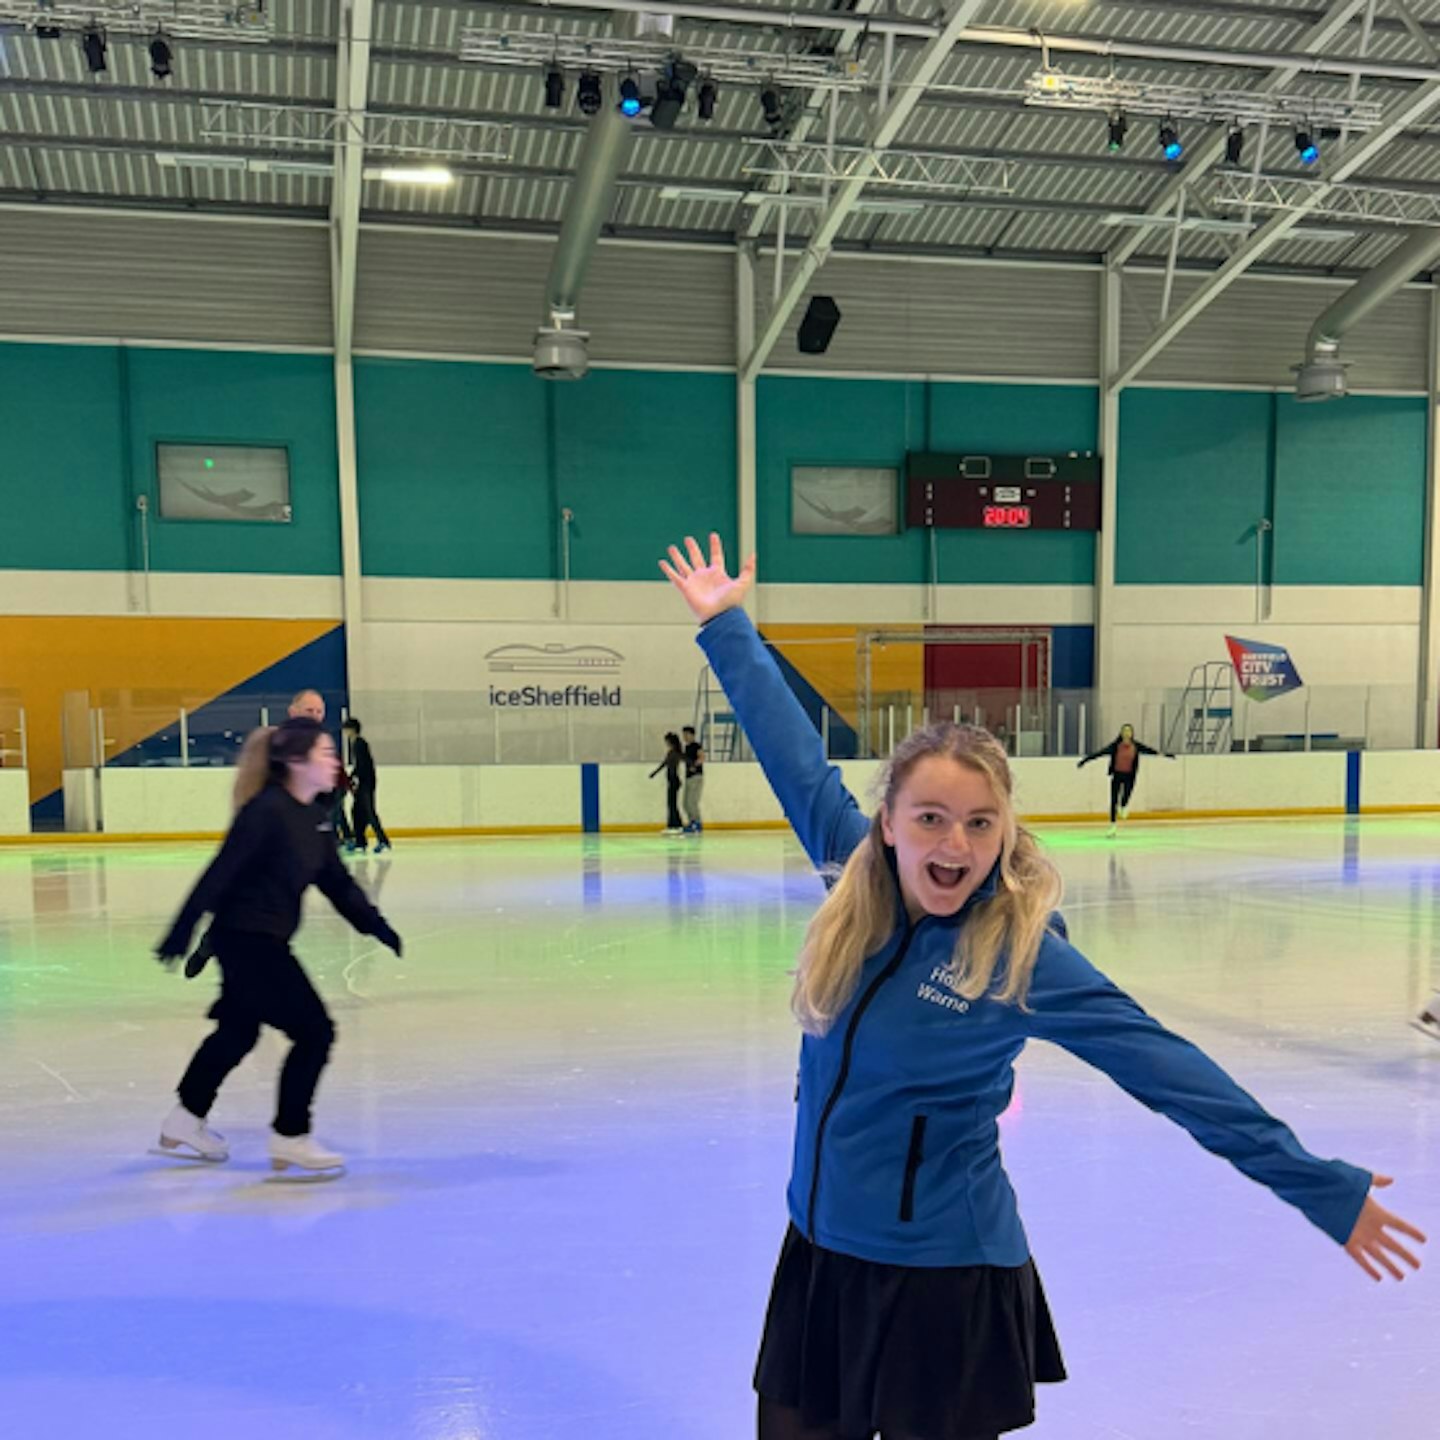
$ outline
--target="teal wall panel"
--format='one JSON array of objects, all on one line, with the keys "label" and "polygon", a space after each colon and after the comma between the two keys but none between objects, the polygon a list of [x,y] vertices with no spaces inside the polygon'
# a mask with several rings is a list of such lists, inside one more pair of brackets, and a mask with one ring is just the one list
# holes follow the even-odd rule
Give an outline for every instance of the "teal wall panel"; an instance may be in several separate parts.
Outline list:
[{"label": "teal wall panel", "polygon": [[[650,580],[665,543],[714,528],[735,548],[735,379],[725,374],[596,370],[580,385],[546,384],[521,366],[365,358],[355,364],[363,560],[366,574],[442,578],[550,578],[559,574],[559,513],[571,508],[571,574],[578,580]],[[123,571],[141,565],[136,496],[151,497],[151,564],[161,572],[338,574],[340,554],[332,365],[328,356],[0,343],[0,484],[5,504],[0,567]],[[1311,407],[1274,393],[1132,389],[1122,399],[1116,576],[1120,584],[1254,584],[1256,519],[1273,519],[1275,584],[1418,585],[1421,581],[1426,439],[1424,399],[1364,396]],[[928,574],[928,536],[919,530],[890,537],[810,537],[791,534],[790,467],[803,464],[902,466],[906,450],[1055,452],[1096,447],[1094,388],[768,376],[758,382],[758,541],[764,578],[775,583],[923,584]],[[155,497],[155,446],[159,442],[285,445],[291,453],[292,524],[163,521]],[[1094,539],[1086,534],[939,532],[935,541],[941,583],[1092,584]]]},{"label": "teal wall panel", "polygon": [[[794,535],[791,526],[790,471],[795,465],[886,466],[902,471],[906,451],[923,449],[1017,453],[1095,449],[1098,399],[1092,388],[770,376],[760,379],[757,400],[758,441],[757,528],[763,578],[775,583],[923,584],[928,576],[928,534],[918,529],[892,536],[844,537]],[[936,536],[939,579],[946,584],[1087,584],[1093,582],[1095,537],[1091,534],[942,532]]]},{"label": "teal wall panel", "polygon": [[654,580],[666,546],[682,536],[717,531],[733,554],[737,535],[735,414],[737,388],[733,376],[702,373],[596,370],[579,385],[534,381],[547,387],[554,404],[553,438],[559,503],[574,511],[571,539],[572,578],[579,580]]},{"label": "teal wall panel", "polygon": [[1277,399],[1274,537],[1274,582],[1281,585],[1366,585],[1417,586],[1422,585],[1426,434],[1426,401],[1421,397],[1353,396],[1339,402],[1301,404],[1288,395]]},{"label": "teal wall panel", "polygon": [[129,535],[133,513],[133,496],[128,503],[121,484],[122,417],[119,402],[118,353],[114,348],[0,344],[0,496],[3,500],[3,521],[0,525],[0,567],[18,569],[123,570],[130,566]]},{"label": "teal wall panel", "polygon": [[[138,496],[149,501],[150,564],[157,572],[338,574],[340,566],[332,365],[327,357],[210,351],[0,344],[0,421],[5,439],[0,461],[7,521],[0,529],[0,567],[93,570],[136,570],[142,565]],[[160,516],[154,450],[159,442],[281,445],[289,448],[293,522],[166,521]]]},{"label": "teal wall panel", "polygon": [[558,538],[561,509],[572,510],[570,572],[575,580],[651,580],[665,544],[688,531],[716,529],[733,545],[735,529],[735,382],[729,375],[595,370],[579,385],[543,381],[521,366],[364,359],[356,364],[363,563],[368,574],[436,577],[551,578],[559,574]]},{"label": "teal wall panel", "polygon": [[1422,398],[1357,396],[1324,404],[1301,404],[1288,394],[1137,389],[1125,392],[1121,407],[1117,581],[1123,584],[1254,585],[1256,577],[1255,525],[1263,516],[1274,524],[1264,575],[1276,585],[1417,585],[1421,584],[1425,465],[1425,402]]},{"label": "teal wall panel", "polygon": [[1273,396],[1263,393],[1147,389],[1128,389],[1121,398],[1116,577],[1118,584],[1254,584],[1256,575],[1254,528],[1268,506]]},{"label": "teal wall panel", "polygon": [[375,576],[474,578],[541,578],[553,575],[555,539],[547,458],[544,386],[526,367],[366,358],[355,361],[358,463],[363,570]]},{"label": "teal wall panel", "polygon": [[[136,349],[124,352],[129,374],[129,427],[132,475],[151,500],[151,566],[171,572],[339,575],[341,567],[333,362],[328,356],[216,351]],[[282,446],[288,450],[293,518],[290,522],[165,520],[160,516],[155,447],[160,443]]]}]

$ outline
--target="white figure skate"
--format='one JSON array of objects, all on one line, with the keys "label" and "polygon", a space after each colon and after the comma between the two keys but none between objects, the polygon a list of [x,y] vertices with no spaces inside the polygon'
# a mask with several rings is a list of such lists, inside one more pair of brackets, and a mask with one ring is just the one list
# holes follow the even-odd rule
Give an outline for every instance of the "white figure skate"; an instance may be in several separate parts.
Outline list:
[{"label": "white figure skate", "polygon": [[177,1104],[162,1123],[159,1141],[153,1152],[166,1157],[184,1159],[196,1159],[212,1163],[225,1162],[229,1157],[228,1146],[223,1136],[211,1130],[203,1119],[192,1114],[183,1105]]},{"label": "white figure skate", "polygon": [[272,1171],[278,1176],[290,1179],[317,1179],[334,1178],[343,1173],[345,1168],[343,1157],[319,1144],[311,1134],[291,1137],[272,1132],[270,1139],[270,1154]]}]

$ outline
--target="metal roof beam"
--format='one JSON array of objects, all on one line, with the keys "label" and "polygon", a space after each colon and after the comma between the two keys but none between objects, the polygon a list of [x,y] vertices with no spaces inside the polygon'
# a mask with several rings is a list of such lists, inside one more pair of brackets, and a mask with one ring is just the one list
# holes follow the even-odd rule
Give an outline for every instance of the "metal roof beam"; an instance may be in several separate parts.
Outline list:
[{"label": "metal roof beam", "polygon": [[[795,141],[804,141],[813,130],[827,101],[832,106],[838,104],[838,98],[834,89],[816,88],[811,90],[803,112],[786,138]],[[744,238],[753,239],[760,235],[768,222],[773,207],[761,206],[754,213],[745,227]],[[863,32],[848,29],[842,32],[835,48],[836,56],[843,56],[852,52],[860,42]],[[849,13],[853,15],[871,15],[881,0],[857,0]],[[784,181],[777,178],[767,183],[767,189],[778,192],[784,188]]]},{"label": "metal roof beam", "polygon": [[[332,277],[336,355],[349,358],[353,337],[359,220],[364,163],[363,125],[350,124],[339,128],[333,154],[335,182],[332,194]],[[341,11],[342,33],[337,55],[337,111],[349,118],[362,120],[367,111],[370,71],[370,50],[375,0],[346,0]]]},{"label": "metal roof beam", "polygon": [[880,152],[892,145],[930,83],[950,55],[956,38],[969,24],[985,0],[956,0],[941,32],[923,50],[912,67],[904,74],[899,93],[878,123],[870,144],[870,156],[856,167],[856,173],[840,185],[832,202],[819,218],[816,229],[779,300],[758,332],[754,350],[741,368],[741,381],[749,382],[758,375],[815,272],[822,266],[836,237],[861,196]]},{"label": "metal roof beam", "polygon": [[1280,213],[1243,241],[1229,260],[1190,296],[1168,321],[1164,322],[1113,380],[1114,388],[1122,388],[1132,382],[1184,328],[1303,220],[1321,202],[1330,189],[1357,173],[1363,165],[1371,161],[1406,127],[1432,112],[1440,102],[1440,78],[1418,88],[1405,100],[1391,106],[1383,123],[1363,137],[1335,164],[1328,177],[1329,185],[1316,186],[1314,193],[1292,211]]}]

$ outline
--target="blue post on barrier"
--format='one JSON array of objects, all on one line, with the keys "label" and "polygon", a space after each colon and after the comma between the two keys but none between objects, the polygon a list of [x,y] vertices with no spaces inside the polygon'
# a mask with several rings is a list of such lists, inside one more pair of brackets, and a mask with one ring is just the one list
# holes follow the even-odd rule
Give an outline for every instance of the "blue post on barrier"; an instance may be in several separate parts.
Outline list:
[{"label": "blue post on barrier", "polygon": [[1346,793],[1345,806],[1347,815],[1358,815],[1360,811],[1361,753],[1358,749],[1346,752]]},{"label": "blue post on barrier", "polygon": [[599,764],[592,762],[584,762],[581,766],[582,831],[586,834],[598,834],[600,830],[600,807]]}]

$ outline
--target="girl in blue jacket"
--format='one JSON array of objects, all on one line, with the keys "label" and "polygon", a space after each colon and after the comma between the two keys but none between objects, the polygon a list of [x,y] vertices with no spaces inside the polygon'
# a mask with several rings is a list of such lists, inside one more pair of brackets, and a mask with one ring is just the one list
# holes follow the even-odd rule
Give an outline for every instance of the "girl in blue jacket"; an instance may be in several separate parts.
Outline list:
[{"label": "girl in blue jacket", "polygon": [[1034,1421],[1034,1383],[1064,1379],[1061,1354],[999,1151],[997,1121],[1011,1099],[1014,1061],[1029,1038],[1049,1039],[1091,1064],[1311,1219],[1376,1280],[1420,1263],[1399,1237],[1426,1238],[1367,1193],[1390,1179],[1312,1153],[1198,1049],[1158,1024],[1070,945],[1058,913],[1061,879],[1032,836],[1016,823],[1007,755],[985,730],[947,723],[924,728],[895,749],[873,819],[861,811],[740,604],[756,575],[753,555],[732,579],[716,535],[707,558],[692,537],[660,565],[702,624],[699,640],[804,848],[831,883],[800,954],[792,1005],[804,1031],[789,1212],[756,1371],[759,1440],[766,1440],[983,1440]]}]

